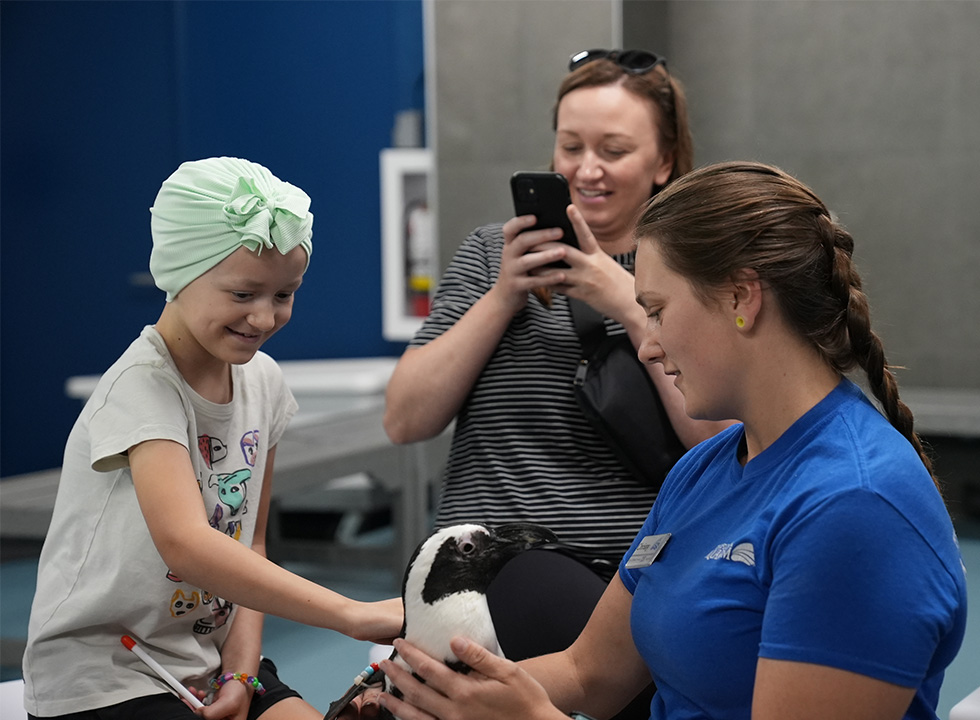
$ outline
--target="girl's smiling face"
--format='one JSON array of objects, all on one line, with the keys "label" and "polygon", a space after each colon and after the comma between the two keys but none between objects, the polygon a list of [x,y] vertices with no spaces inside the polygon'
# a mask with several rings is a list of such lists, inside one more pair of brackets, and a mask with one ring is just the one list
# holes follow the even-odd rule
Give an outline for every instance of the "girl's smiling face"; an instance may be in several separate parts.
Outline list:
[{"label": "girl's smiling face", "polygon": [[568,179],[573,200],[599,241],[619,241],[632,232],[633,223],[640,208],[650,197],[653,186],[667,183],[673,163],[660,152],[656,110],[653,104],[616,84],[580,88],[567,93],[560,101],[557,112],[556,138],[553,159],[554,169]]},{"label": "girl's smiling face", "polygon": [[673,376],[675,386],[684,394],[686,414],[695,419],[722,420],[731,417],[729,406],[731,399],[734,327],[728,313],[722,311],[722,300],[706,302],[696,293],[689,281],[666,266],[655,242],[648,240],[639,240],[636,257],[635,286],[637,301],[646,313],[647,321],[638,356],[643,363],[662,363],[665,374]]},{"label": "girl's smiling face", "polygon": [[290,320],[295,292],[301,284],[307,262],[306,251],[298,246],[284,256],[274,248],[265,248],[259,256],[242,246],[210,270],[183,289],[172,302],[189,339],[207,356],[228,364],[241,364],[249,361],[264,343]]}]

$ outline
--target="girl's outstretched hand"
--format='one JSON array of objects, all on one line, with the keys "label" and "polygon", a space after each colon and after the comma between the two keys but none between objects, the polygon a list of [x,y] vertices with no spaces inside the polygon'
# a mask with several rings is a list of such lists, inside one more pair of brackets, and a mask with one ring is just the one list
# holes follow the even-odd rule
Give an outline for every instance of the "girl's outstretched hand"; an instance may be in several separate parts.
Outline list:
[{"label": "girl's outstretched hand", "polygon": [[365,602],[355,601],[355,613],[350,625],[349,630],[344,633],[353,638],[385,645],[390,645],[393,639],[401,633],[404,618],[402,598],[393,598],[387,600],[372,602]]},{"label": "girl's outstretched hand", "polygon": [[380,696],[381,705],[403,720],[498,720],[502,718],[521,718],[525,720],[557,720],[567,717],[552,705],[544,688],[514,662],[496,656],[482,647],[463,638],[454,638],[452,648],[458,658],[473,669],[469,674],[458,673],[402,639],[395,641],[395,648],[419,678],[390,660],[382,661],[381,667],[404,697],[400,699],[386,693]]}]

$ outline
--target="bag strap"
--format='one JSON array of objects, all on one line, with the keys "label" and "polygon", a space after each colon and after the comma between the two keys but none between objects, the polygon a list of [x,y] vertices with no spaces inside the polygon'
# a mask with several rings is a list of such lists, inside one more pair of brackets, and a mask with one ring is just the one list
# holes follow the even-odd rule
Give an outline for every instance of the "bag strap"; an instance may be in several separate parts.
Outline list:
[{"label": "bag strap", "polygon": [[590,358],[599,346],[606,336],[605,322],[603,316],[585,302],[569,297],[568,302],[574,325],[583,347],[583,355]]}]

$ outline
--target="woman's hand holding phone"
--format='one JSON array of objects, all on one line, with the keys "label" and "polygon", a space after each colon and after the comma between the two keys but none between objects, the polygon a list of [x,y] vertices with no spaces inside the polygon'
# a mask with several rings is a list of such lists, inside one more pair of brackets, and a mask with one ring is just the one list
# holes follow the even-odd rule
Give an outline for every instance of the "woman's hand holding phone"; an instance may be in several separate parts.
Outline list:
[{"label": "woman's hand holding phone", "polygon": [[[547,283],[540,285],[587,303],[600,313],[621,323],[628,329],[633,325],[642,328],[645,320],[642,310],[636,302],[632,275],[601,248],[579,210],[573,204],[566,208],[568,218],[577,238],[577,248],[554,239],[544,240],[535,235],[539,230],[520,233],[518,237],[529,236],[527,253],[532,256],[538,255],[530,272]],[[563,267],[554,267],[554,257],[560,257]],[[505,224],[505,239],[508,228]]]},{"label": "woman's hand holding phone", "polygon": [[[490,292],[496,293],[503,308],[513,315],[526,305],[528,292],[541,288],[553,287],[564,281],[564,275],[552,266],[564,258],[567,246],[556,242],[561,236],[561,230],[556,228],[528,230],[535,225],[535,217],[525,215],[513,218],[503,225],[504,239],[500,272],[496,283]],[[540,246],[552,243],[547,249]]]},{"label": "woman's hand holding phone", "polygon": [[520,264],[512,262],[508,268],[522,272],[538,280],[535,284],[520,283],[522,298],[514,312],[523,307],[527,300],[526,291],[531,290],[546,304],[550,305],[549,288],[585,302],[606,316],[614,318],[629,327],[639,309],[635,302],[632,276],[601,248],[581,214],[571,202],[567,181],[561,174],[552,172],[516,172],[511,178],[511,187],[516,217],[504,225],[505,245],[502,263],[502,277],[510,255],[521,252],[525,255]]}]

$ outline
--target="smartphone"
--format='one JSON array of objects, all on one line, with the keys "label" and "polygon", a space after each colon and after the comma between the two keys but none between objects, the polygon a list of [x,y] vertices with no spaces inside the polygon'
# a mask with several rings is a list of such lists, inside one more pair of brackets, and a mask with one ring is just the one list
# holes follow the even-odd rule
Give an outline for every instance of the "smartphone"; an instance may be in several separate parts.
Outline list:
[{"label": "smartphone", "polygon": [[566,212],[567,207],[571,204],[568,182],[564,176],[556,172],[519,171],[513,174],[510,181],[516,216],[527,215],[535,215],[538,221],[531,229],[559,227],[564,231],[560,241],[577,248],[579,243]]}]

